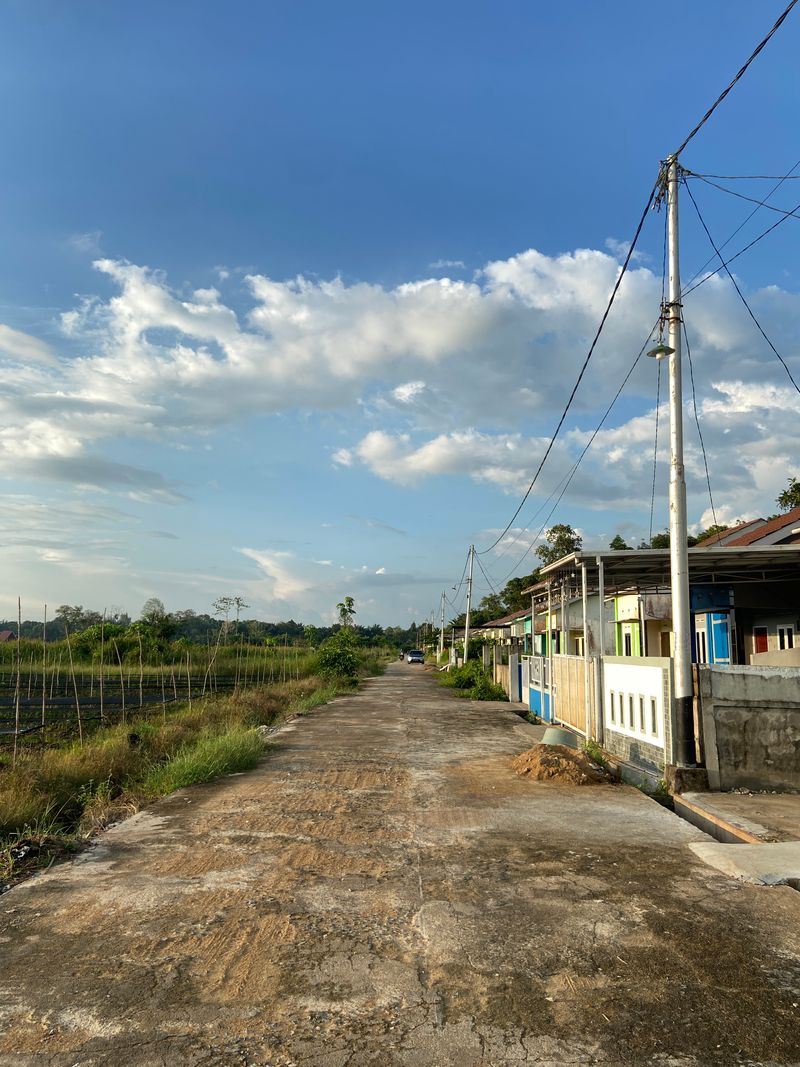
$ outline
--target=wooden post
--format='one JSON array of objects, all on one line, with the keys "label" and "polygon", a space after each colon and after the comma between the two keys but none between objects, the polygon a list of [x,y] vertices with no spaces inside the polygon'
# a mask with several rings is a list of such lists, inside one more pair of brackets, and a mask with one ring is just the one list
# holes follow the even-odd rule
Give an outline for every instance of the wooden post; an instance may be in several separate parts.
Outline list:
[{"label": "wooden post", "polygon": [[15,700],[15,721],[14,742],[12,764],[15,765],[17,756],[18,739],[20,727],[20,718],[21,678],[20,674],[21,668],[20,660],[21,650],[21,598],[18,597],[18,625],[16,647],[16,677]]},{"label": "wooden post", "polygon": [[116,641],[113,637],[112,640],[118,661],[120,676],[121,700],[121,712],[123,725],[126,721],[125,683],[123,666],[118,646]]},{"label": "wooden post", "polygon": [[101,622],[100,662],[100,675],[99,682],[100,704],[100,717],[101,723],[105,724],[104,689],[104,637],[105,609],[104,609]]},{"label": "wooden post", "polygon": [[76,709],[78,728],[79,742],[82,748],[83,741],[81,713],[77,682],[74,667],[74,663],[71,650],[71,645],[69,631],[67,624],[65,622],[65,627],[70,667],[70,673],[72,678]]},{"label": "wooden post", "polygon": [[43,671],[42,690],[42,705],[41,714],[42,742],[44,743],[45,739],[46,719],[46,695],[47,677],[46,673],[47,655],[46,633],[47,619],[47,606],[45,603],[44,608],[43,635],[43,654],[42,667]]}]

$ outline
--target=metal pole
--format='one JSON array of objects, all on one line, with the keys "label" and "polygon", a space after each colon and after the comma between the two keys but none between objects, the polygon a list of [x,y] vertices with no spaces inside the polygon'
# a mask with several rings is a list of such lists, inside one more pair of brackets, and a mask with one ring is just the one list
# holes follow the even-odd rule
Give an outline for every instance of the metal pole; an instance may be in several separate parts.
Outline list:
[{"label": "metal pole", "polygon": [[548,671],[547,686],[549,694],[549,714],[550,720],[554,720],[554,698],[553,675],[553,630],[552,607],[552,587],[550,582],[548,582],[547,623],[547,644],[546,651],[548,659]]},{"label": "metal pole", "polygon": [[468,648],[470,621],[473,575],[474,545],[470,545],[467,584],[467,594],[465,624],[464,651],[463,663],[467,662],[469,654]]},{"label": "metal pole", "polygon": [[601,556],[597,556],[596,560],[598,568],[599,628],[599,647],[600,653],[597,660],[597,669],[595,682],[596,688],[596,704],[597,714],[596,718],[597,730],[596,739],[601,746],[604,741],[604,692],[603,677],[604,657],[606,653],[605,642],[604,577],[604,564]]},{"label": "metal pole", "polygon": [[669,500],[670,526],[670,558],[673,629],[675,641],[674,664],[675,748],[677,762],[681,767],[694,765],[691,650],[691,626],[688,569],[686,493],[683,450],[681,359],[681,294],[680,290],[678,200],[679,166],[675,156],[667,159],[669,285],[666,312],[668,324],[668,344],[673,351],[669,354],[670,465]]},{"label": "metal pole", "polygon": [[439,647],[439,658],[442,658],[444,652],[445,634],[444,636],[445,614],[445,591],[442,591],[441,598],[441,615],[440,624]]},{"label": "metal pole", "polygon": [[590,704],[590,679],[589,640],[587,611],[588,607],[587,600],[587,577],[586,562],[581,562],[581,585],[582,607],[583,637],[584,683],[584,701],[587,737],[593,737],[595,733]]}]

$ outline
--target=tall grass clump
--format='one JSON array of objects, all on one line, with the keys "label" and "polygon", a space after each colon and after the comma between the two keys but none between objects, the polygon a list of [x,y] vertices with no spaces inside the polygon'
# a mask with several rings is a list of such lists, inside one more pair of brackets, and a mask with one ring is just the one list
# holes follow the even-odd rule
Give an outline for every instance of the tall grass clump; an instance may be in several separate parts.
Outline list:
[{"label": "tall grass clump", "polygon": [[493,681],[478,660],[469,660],[463,666],[454,668],[447,672],[443,672],[438,677],[440,683],[456,690],[458,695],[474,700],[506,701],[507,697],[504,688]]}]

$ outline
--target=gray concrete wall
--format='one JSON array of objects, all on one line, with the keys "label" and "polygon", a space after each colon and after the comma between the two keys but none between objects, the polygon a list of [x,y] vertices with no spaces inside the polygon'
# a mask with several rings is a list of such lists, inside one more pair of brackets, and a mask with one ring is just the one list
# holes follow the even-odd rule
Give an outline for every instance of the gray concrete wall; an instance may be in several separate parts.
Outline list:
[{"label": "gray concrete wall", "polygon": [[664,777],[665,763],[664,752],[662,748],[650,744],[640,739],[624,734],[606,725],[603,746],[605,750],[644,772],[655,775],[659,778]]},{"label": "gray concrete wall", "polygon": [[777,790],[800,790],[800,667],[716,666],[699,667],[698,678],[706,761],[710,788],[726,790],[738,788]]}]

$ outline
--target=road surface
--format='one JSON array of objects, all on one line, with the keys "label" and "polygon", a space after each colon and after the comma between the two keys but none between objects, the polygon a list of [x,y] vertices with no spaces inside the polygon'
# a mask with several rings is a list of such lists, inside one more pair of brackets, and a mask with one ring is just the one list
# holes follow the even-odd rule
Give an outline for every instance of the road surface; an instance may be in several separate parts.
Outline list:
[{"label": "road surface", "polygon": [[54,869],[0,897],[0,1064],[120,1067],[246,1065],[316,1067],[628,1064],[668,1067],[800,1064],[800,892],[743,886],[703,865],[686,846],[704,835],[628,786],[567,787],[532,783],[514,776],[509,759],[532,744],[536,731],[504,706],[460,701],[419,667],[396,663],[355,696],[335,700],[285,729],[255,771],[174,795],[108,832],[77,861]]}]

